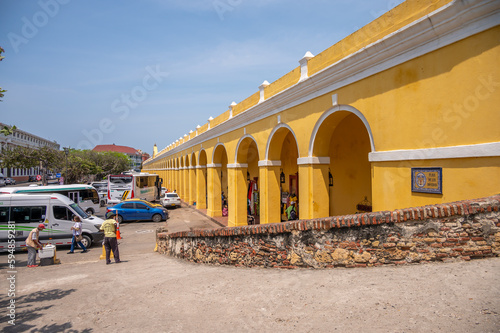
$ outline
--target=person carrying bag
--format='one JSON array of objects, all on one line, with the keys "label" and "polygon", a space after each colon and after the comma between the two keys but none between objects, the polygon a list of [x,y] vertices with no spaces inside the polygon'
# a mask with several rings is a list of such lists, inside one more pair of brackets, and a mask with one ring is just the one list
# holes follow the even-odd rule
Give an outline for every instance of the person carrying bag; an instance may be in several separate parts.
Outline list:
[{"label": "person carrying bag", "polygon": [[70,254],[74,253],[74,249],[76,244],[82,249],[82,253],[86,253],[87,251],[86,247],[81,242],[83,238],[82,233],[82,225],[81,220],[79,216],[75,215],[72,220],[76,223],[71,227],[73,234],[70,252],[67,253]]}]

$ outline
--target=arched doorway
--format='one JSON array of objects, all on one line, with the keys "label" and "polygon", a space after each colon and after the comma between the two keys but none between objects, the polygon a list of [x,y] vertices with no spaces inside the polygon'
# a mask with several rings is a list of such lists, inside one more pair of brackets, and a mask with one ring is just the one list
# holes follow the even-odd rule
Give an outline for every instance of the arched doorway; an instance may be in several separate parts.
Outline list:
[{"label": "arched doorway", "polygon": [[215,147],[212,158],[212,164],[207,165],[208,181],[207,180],[208,202],[208,207],[207,214],[212,217],[219,216],[223,216],[223,210],[227,205],[228,181],[227,165],[228,161],[226,149],[223,144],[220,143]]},{"label": "arched doorway", "polygon": [[183,200],[187,203],[189,203],[190,197],[190,191],[189,184],[190,186],[189,180],[189,176],[190,160],[189,155],[185,155],[183,158],[184,163],[184,167],[182,171],[183,177],[182,175],[183,181]]},{"label": "arched doorway", "polygon": [[230,210],[229,223],[235,225],[258,224],[260,220],[260,199],[259,176],[259,153],[255,138],[249,135],[245,135],[239,142],[237,146],[235,163],[232,167],[232,174],[230,186],[234,184],[235,188],[231,191],[230,204],[234,196],[235,211]]},{"label": "arched doorway", "polygon": [[180,162],[178,157],[174,159],[174,178],[173,176],[174,182],[174,189],[173,187],[174,192],[178,193],[179,196],[180,186]]},{"label": "arched doorway", "polygon": [[189,205],[193,205],[196,200],[196,157],[194,151],[189,157],[189,168],[188,172],[189,182]]},{"label": "arched doorway", "polygon": [[184,189],[184,172],[183,174],[184,166],[184,159],[181,155],[179,158],[178,183],[177,193],[181,199],[184,199],[184,194],[185,196]]},{"label": "arched doorway", "polygon": [[320,157],[329,157],[329,169],[333,182],[333,186],[328,186],[329,200],[329,207],[328,212],[330,216],[350,214],[360,212],[358,204],[362,202],[367,206],[372,202],[371,167],[368,157],[369,152],[373,150],[373,141],[368,123],[362,114],[357,110],[348,106],[339,106],[326,112],[317,123],[315,132],[313,134],[312,146],[310,150],[311,156]]},{"label": "arched doorway", "polygon": [[264,168],[266,175],[265,184],[267,196],[266,208],[264,205],[264,199],[262,199],[261,207],[265,209],[264,218],[261,211],[261,219],[268,223],[274,223],[286,220],[285,209],[295,200],[298,216],[300,216],[299,178],[297,160],[299,158],[297,141],[293,131],[287,124],[279,124],[272,132],[267,147],[265,166],[261,164],[261,169]]},{"label": "arched doorway", "polygon": [[207,154],[203,148],[199,153],[197,169],[196,174],[196,203],[197,209],[207,209]]}]

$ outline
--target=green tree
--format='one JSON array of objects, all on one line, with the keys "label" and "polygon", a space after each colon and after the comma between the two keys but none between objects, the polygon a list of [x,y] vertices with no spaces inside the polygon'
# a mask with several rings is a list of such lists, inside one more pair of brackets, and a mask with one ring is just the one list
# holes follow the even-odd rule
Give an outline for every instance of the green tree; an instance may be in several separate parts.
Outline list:
[{"label": "green tree", "polygon": [[73,149],[69,151],[68,158],[68,166],[67,183],[84,183],[92,181],[105,179],[106,176],[110,174],[119,174],[129,169],[130,164],[130,160],[127,155],[121,153],[111,152],[97,152],[89,150],[79,150]]},{"label": "green tree", "polygon": [[4,166],[8,168],[22,168],[41,167],[42,170],[43,184],[47,184],[46,176],[48,170],[57,171],[63,171],[64,178],[66,184],[77,183],[86,183],[95,180],[102,180],[109,174],[119,174],[129,169],[130,161],[127,155],[121,153],[109,152],[96,152],[88,150],[82,150],[70,149],[67,156],[64,151],[59,151],[48,147],[36,148],[16,147],[2,150],[0,157],[3,161]]},{"label": "green tree", "polygon": [[[4,92],[6,92],[6,90],[3,90],[0,86],[0,101],[2,101],[1,97],[2,99],[4,96]],[[0,61],[2,61],[5,57],[1,55],[4,51],[5,52],[3,48],[1,46],[0,49]]]},{"label": "green tree", "polygon": [[3,165],[8,168],[23,168],[40,167],[42,172],[42,180],[43,184],[47,185],[47,170],[59,170],[63,166],[64,156],[63,152],[46,146],[37,148],[24,147],[20,146],[15,146],[17,147],[3,149],[0,155]]},{"label": "green tree", "polygon": [[6,136],[12,135],[17,129],[17,128],[15,125],[11,127],[7,126],[4,126],[0,131],[0,133]]},{"label": "green tree", "polygon": [[126,154],[115,152],[99,152],[89,151],[89,159],[93,161],[101,170],[99,173],[96,173],[96,179],[101,179],[105,178],[108,174],[120,174],[126,170],[130,169],[130,158]]},{"label": "green tree", "polygon": [[65,173],[65,181],[67,184],[78,183],[85,183],[91,181],[91,176],[101,171],[100,170],[99,167],[92,161],[87,157],[85,151],[71,150],[68,156],[67,169]]}]

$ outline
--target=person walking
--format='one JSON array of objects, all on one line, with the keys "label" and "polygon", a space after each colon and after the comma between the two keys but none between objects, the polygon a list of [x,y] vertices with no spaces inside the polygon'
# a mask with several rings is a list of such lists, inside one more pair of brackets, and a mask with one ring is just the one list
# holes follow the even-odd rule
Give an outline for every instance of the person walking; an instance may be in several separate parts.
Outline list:
[{"label": "person walking", "polygon": [[106,264],[111,264],[110,257],[110,253],[112,250],[115,262],[116,263],[120,263],[119,252],[117,238],[116,234],[117,230],[117,225],[118,223],[114,220],[115,214],[109,211],[106,215],[106,219],[99,229],[104,231],[104,240],[103,244],[105,248],[106,258]]},{"label": "person walking", "polygon": [[74,249],[76,244],[82,249],[81,253],[85,253],[88,252],[85,246],[81,243],[82,237],[82,225],[81,220],[79,216],[75,215],[73,218],[74,224],[71,228],[73,234],[70,252],[68,252],[68,254],[72,254],[74,253]]},{"label": "person walking", "polygon": [[36,253],[37,249],[41,249],[43,244],[39,242],[39,232],[44,229],[45,229],[45,225],[41,223],[40,223],[37,228],[34,229],[30,232],[28,237],[25,242],[28,250],[28,256],[27,267],[37,267],[36,262]]}]

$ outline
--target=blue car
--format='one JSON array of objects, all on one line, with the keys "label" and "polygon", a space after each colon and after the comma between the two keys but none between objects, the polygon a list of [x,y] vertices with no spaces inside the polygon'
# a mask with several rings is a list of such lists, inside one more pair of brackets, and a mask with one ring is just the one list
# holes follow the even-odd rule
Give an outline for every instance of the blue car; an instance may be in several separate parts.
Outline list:
[{"label": "blue car", "polygon": [[122,202],[107,209],[106,218],[113,218],[117,215],[116,219],[120,223],[123,221],[141,221],[139,220],[159,222],[168,219],[168,212],[165,208],[140,200],[142,201],[128,201]]}]

